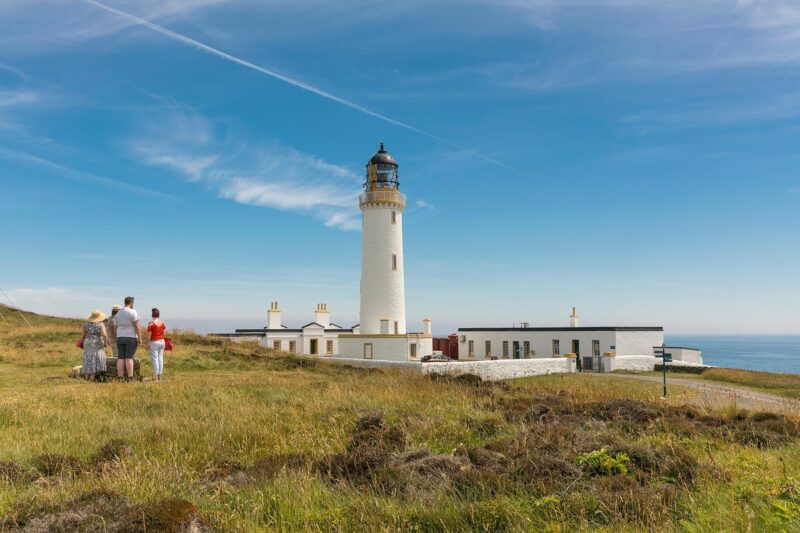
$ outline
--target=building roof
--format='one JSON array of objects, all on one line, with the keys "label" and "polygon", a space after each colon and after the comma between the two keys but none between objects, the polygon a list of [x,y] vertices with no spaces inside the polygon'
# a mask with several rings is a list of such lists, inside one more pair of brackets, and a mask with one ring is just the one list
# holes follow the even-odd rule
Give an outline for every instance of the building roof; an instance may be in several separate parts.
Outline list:
[{"label": "building roof", "polygon": [[664,346],[665,349],[675,349],[688,350],[701,351],[697,348],[686,347],[676,346]]},{"label": "building roof", "polygon": [[397,161],[384,149],[384,145],[382,142],[379,149],[371,158],[367,165],[374,164],[385,164],[397,166]]},{"label": "building roof", "polygon": [[316,322],[313,322],[313,321],[309,323],[302,326],[302,329],[304,329],[308,327],[316,325],[317,326],[324,329],[326,328],[322,325]]},{"label": "building roof", "polygon": [[663,331],[663,327],[548,327],[524,327],[486,327],[482,328],[478,327],[473,327],[469,328],[459,328],[458,332],[495,331],[493,332],[506,331],[556,332],[575,331]]}]

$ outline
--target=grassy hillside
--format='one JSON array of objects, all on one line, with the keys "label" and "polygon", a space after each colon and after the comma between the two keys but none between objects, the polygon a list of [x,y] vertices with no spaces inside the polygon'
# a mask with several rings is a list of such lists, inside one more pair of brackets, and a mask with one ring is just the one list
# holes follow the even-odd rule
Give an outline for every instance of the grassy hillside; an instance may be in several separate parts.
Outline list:
[{"label": "grassy hillside", "polygon": [[176,351],[166,357],[163,383],[95,384],[66,378],[67,369],[81,361],[75,345],[81,322],[31,315],[32,329],[0,307],[8,322],[0,322],[0,531],[183,531],[192,522],[196,531],[312,530],[317,531],[393,530],[572,531],[791,531],[800,528],[800,427],[797,420],[767,413],[749,413],[730,408],[708,412],[684,403],[689,397],[661,402],[657,384],[587,378],[577,375],[534,378],[507,383],[481,384],[466,380],[436,380],[400,371],[356,369],[331,362],[290,357],[259,347],[175,331]]}]

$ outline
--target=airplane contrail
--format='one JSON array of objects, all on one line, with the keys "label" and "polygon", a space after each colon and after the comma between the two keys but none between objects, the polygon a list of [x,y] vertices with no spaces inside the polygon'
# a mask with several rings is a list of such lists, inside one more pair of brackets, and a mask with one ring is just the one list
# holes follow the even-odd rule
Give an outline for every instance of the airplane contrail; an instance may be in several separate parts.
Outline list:
[{"label": "airplane contrail", "polygon": [[438,141],[449,146],[463,151],[496,165],[516,172],[517,169],[482,154],[410,125],[374,111],[299,80],[294,79],[280,73],[235,56],[137,16],[102,3],[96,0],[83,0],[87,3],[104,10],[117,15],[137,24],[145,27],[165,36],[203,51],[274,78],[378,119]]}]

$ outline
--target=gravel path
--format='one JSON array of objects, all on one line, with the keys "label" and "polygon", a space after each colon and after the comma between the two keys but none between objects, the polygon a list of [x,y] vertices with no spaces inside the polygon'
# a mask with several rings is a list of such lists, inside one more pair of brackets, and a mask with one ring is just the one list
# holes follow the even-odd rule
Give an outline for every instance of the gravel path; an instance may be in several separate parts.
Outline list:
[{"label": "gravel path", "polygon": [[[762,409],[767,408],[780,411],[789,410],[796,413],[800,408],[800,401],[748,389],[732,385],[682,378],[667,377],[668,396],[670,385],[677,385],[692,388],[698,390],[699,394],[689,399],[697,403],[712,406],[717,406],[721,403],[734,404],[746,409]],[[585,373],[585,375],[616,379],[632,379],[657,383],[660,389],[664,378],[650,375],[624,374],[590,373]]]}]

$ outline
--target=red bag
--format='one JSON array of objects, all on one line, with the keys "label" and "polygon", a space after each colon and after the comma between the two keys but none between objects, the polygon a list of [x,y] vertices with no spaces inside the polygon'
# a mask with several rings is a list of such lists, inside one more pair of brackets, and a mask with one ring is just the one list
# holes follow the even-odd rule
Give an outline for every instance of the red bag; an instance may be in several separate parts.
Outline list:
[{"label": "red bag", "polygon": [[83,349],[84,347],[84,341],[86,337],[86,332],[84,332],[84,333],[80,340],[76,343],[76,347]]},{"label": "red bag", "polygon": [[170,338],[166,338],[165,336],[165,346],[164,350],[167,351],[172,351],[173,349],[172,339]]}]

